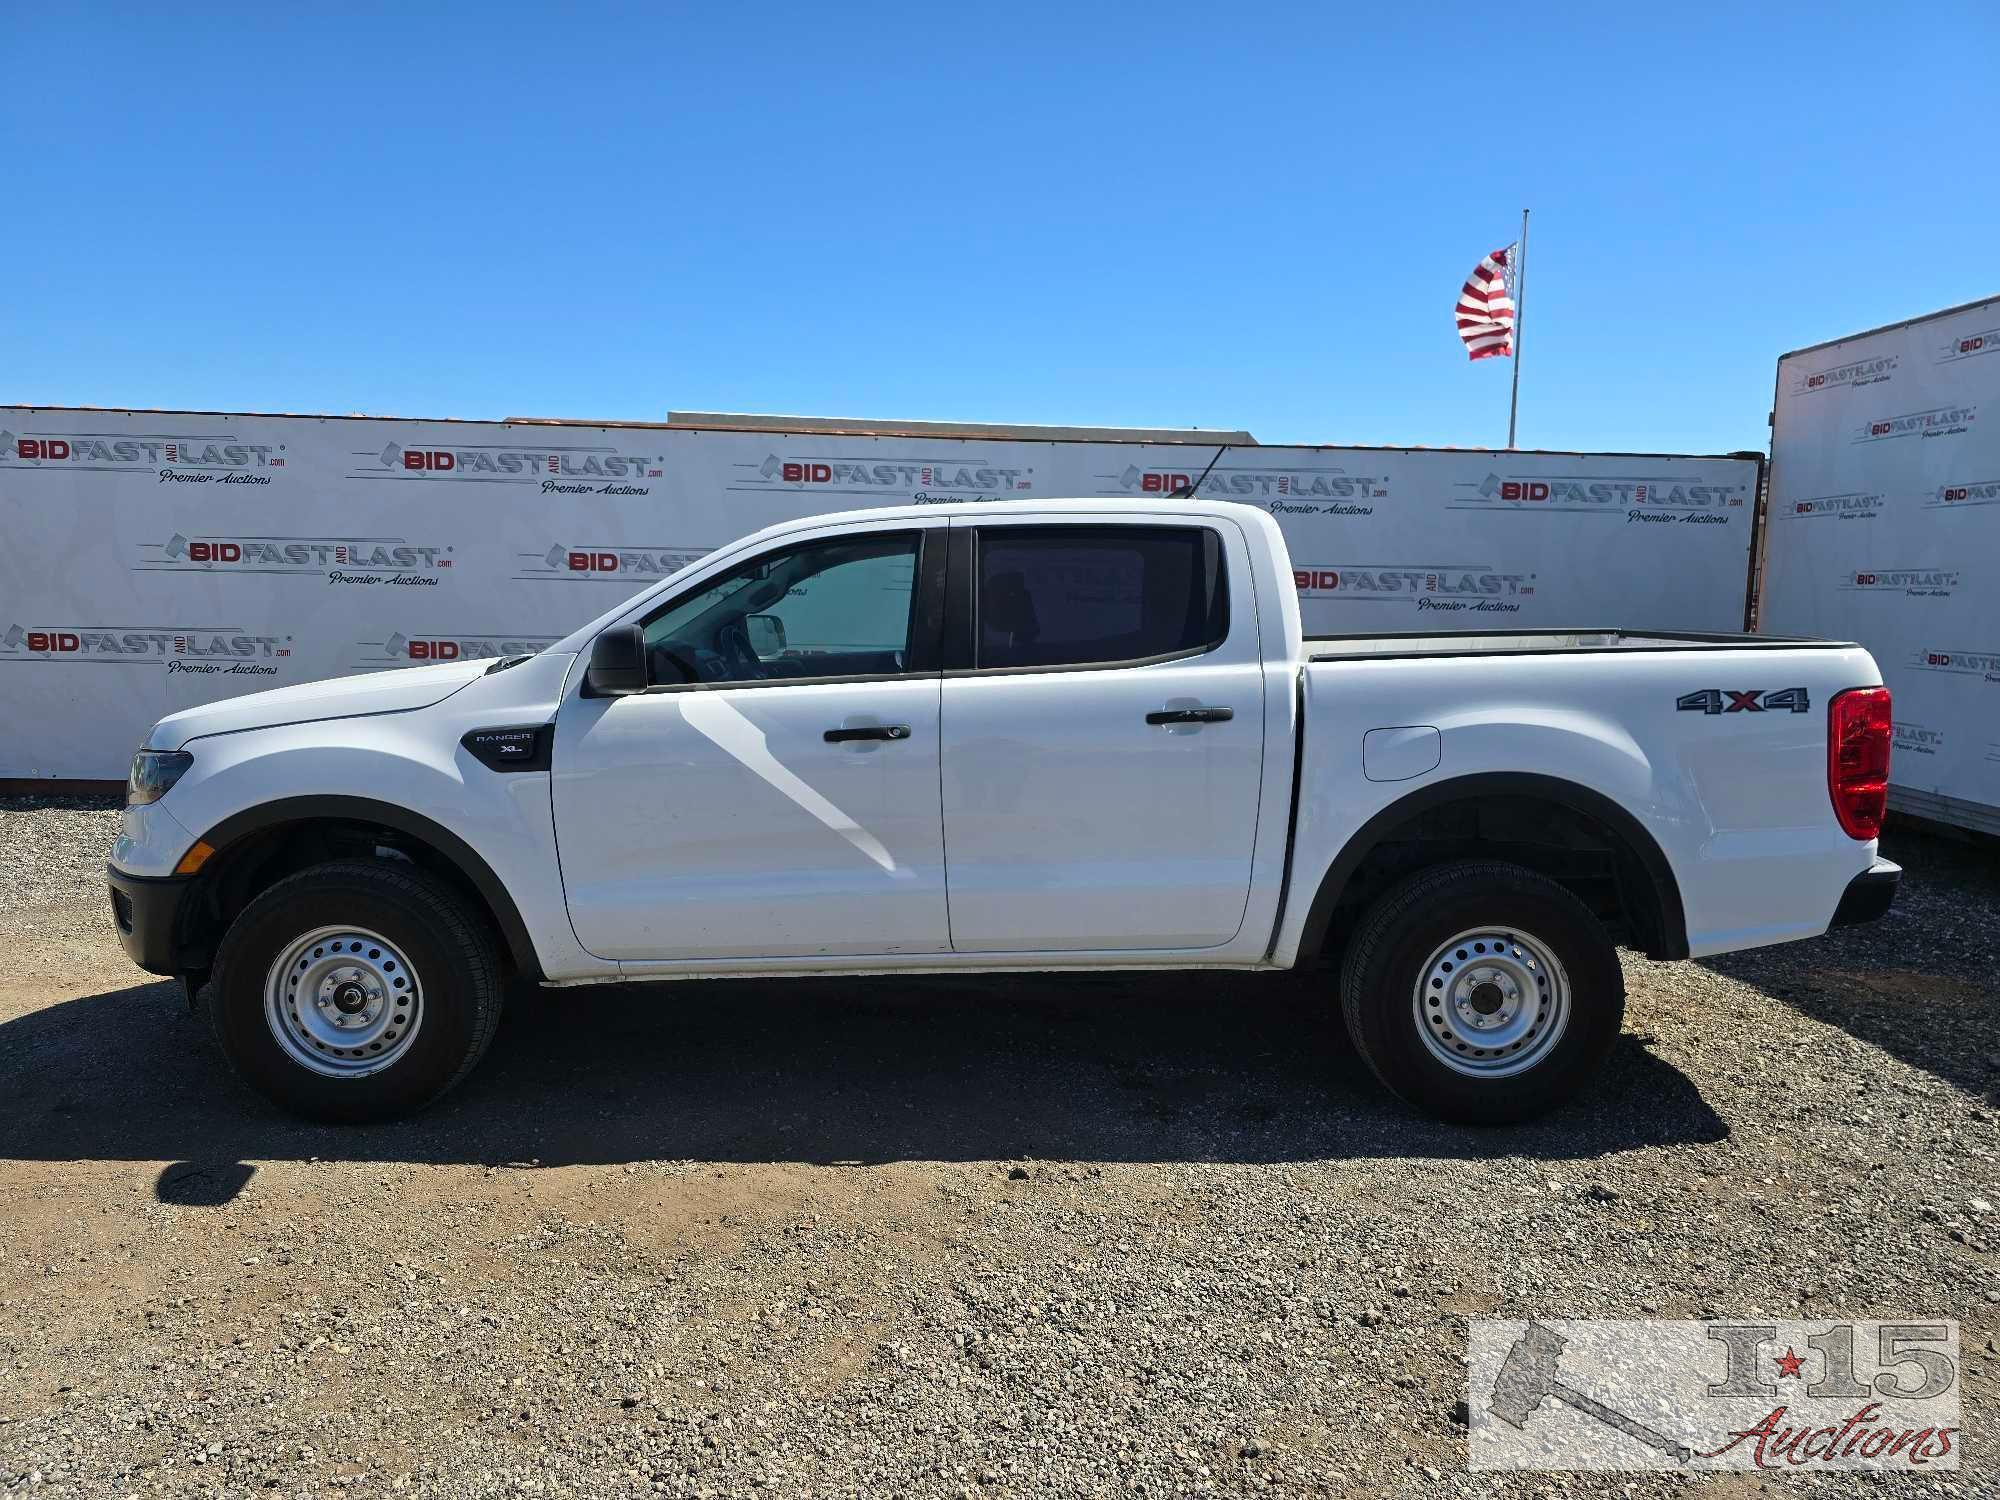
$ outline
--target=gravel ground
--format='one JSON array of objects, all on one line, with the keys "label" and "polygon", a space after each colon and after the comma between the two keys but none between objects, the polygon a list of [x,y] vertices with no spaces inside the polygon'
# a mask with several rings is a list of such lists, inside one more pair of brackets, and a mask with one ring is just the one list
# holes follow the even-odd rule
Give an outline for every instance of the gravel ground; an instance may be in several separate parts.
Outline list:
[{"label": "gravel ground", "polygon": [[2000,1279],[1993,1266],[2000,882],[1991,854],[1906,834],[1888,846],[1911,869],[1897,911],[1871,929],[1706,963],[1657,966],[1627,955],[1628,1024],[1601,1085],[1558,1118],[1495,1133],[1436,1126],[1386,1101],[1337,1032],[1318,981],[1229,977],[752,982],[523,994],[481,1070],[437,1111],[398,1126],[341,1131],[292,1123],[236,1089],[176,991],[131,969],[109,937],[99,875],[116,819],[103,805],[0,801],[0,937],[10,958],[0,1002],[0,1494],[187,1495],[1439,1495],[1856,1493],[1854,1476],[1490,1475],[1466,1472],[1463,1353],[1470,1316],[1948,1315],[1964,1320],[1966,1463],[1958,1473],[1878,1482],[1896,1493],[1990,1494]]}]

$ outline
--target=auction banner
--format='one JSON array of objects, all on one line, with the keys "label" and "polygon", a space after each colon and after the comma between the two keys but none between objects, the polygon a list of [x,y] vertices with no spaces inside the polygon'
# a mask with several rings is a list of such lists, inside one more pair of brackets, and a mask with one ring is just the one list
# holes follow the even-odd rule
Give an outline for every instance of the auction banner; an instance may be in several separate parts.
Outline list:
[{"label": "auction banner", "polygon": [[1814,634],[1854,640],[1870,649],[1891,689],[1893,702],[1892,805],[2000,833],[2000,298],[1782,356],[1778,366],[1760,628],[1776,634]]},{"label": "auction banner", "polygon": [[0,407],[0,495],[13,543],[0,554],[0,677],[9,711],[0,727],[0,778],[118,779],[153,721],[190,704],[338,675],[534,651],[715,548],[775,522],[850,508],[1085,497],[1160,498],[1199,482],[1199,495],[1253,505],[1277,517],[1287,537],[1310,635],[1586,626],[1730,631],[1742,628],[1759,462],[1748,458],[1258,446],[901,436],[872,437],[639,425],[609,426]]}]

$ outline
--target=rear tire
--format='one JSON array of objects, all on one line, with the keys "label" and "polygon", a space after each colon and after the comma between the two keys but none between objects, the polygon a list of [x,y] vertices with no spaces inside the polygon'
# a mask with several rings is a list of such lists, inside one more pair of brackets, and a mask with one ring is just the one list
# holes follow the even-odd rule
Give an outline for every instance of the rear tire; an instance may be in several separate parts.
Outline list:
[{"label": "rear tire", "polygon": [[457,1084],[481,1058],[497,1027],[503,988],[495,943],[484,921],[454,889],[410,865],[360,861],[316,865],[261,892],[235,919],[221,944],[205,998],[211,1027],[232,1067],[246,1083],[286,1110],[320,1122],[359,1123],[395,1118],[424,1108]]},{"label": "rear tire", "polygon": [[1570,891],[1525,867],[1494,861],[1467,861],[1422,870],[1384,893],[1364,915],[1347,946],[1339,982],[1343,1012],[1354,1045],[1382,1083],[1407,1103],[1447,1120],[1467,1124],[1505,1124],[1532,1118],[1568,1101],[1585,1086],[1604,1060],[1622,1025],[1625,992],[1615,947],[1591,911]]}]

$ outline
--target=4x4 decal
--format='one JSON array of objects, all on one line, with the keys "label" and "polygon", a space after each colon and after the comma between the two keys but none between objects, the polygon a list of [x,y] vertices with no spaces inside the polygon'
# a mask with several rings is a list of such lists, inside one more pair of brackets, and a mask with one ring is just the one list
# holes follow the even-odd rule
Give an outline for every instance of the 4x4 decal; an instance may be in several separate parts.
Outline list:
[{"label": "4x4 decal", "polygon": [[1803,686],[1779,690],[1751,690],[1747,691],[1708,689],[1685,693],[1677,699],[1676,708],[1681,711],[1697,711],[1709,715],[1742,712],[1756,712],[1789,710],[1795,713],[1806,713],[1810,706],[1808,692]]}]

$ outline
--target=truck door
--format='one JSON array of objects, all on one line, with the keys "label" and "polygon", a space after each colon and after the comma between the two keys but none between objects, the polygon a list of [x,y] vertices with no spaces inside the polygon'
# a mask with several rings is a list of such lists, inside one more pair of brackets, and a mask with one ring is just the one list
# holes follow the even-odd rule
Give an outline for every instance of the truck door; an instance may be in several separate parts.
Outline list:
[{"label": "truck door", "polygon": [[645,693],[606,698],[568,696],[558,716],[553,757],[554,811],[565,896],[577,940],[592,955],[635,962],[948,951],[938,773],[939,654],[946,529],[850,526],[753,556],[693,584],[643,620],[652,685]]},{"label": "truck door", "polygon": [[1226,945],[1242,926],[1250,884],[1264,749],[1263,666],[1252,590],[1229,585],[1245,576],[1245,539],[1226,521],[1116,517],[1099,524],[981,517],[953,522],[940,745],[952,947],[957,952],[1189,950]]}]

